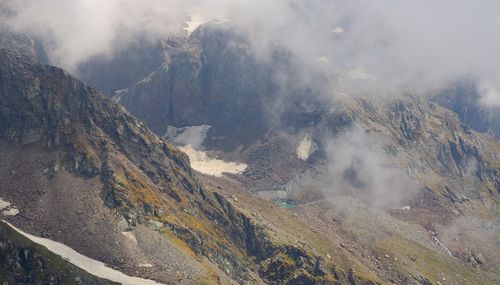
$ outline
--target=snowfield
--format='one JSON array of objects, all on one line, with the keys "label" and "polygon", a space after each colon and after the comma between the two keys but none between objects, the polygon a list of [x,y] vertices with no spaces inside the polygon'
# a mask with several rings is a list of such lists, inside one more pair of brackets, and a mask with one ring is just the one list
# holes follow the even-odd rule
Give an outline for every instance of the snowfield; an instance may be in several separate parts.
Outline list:
[{"label": "snowfield", "polygon": [[234,174],[240,174],[247,169],[247,165],[243,163],[228,162],[214,158],[210,158],[204,151],[195,150],[191,145],[186,145],[188,146],[180,147],[180,149],[187,154],[191,162],[191,167],[195,170],[201,173],[217,177],[222,177],[223,173]]},{"label": "snowfield", "polygon": [[80,254],[71,248],[63,244],[47,239],[34,236],[24,232],[5,221],[3,221],[23,236],[40,245],[45,247],[49,250],[65,259],[69,262],[95,276],[126,285],[165,285],[152,280],[129,276],[119,271],[109,268],[103,263]]}]

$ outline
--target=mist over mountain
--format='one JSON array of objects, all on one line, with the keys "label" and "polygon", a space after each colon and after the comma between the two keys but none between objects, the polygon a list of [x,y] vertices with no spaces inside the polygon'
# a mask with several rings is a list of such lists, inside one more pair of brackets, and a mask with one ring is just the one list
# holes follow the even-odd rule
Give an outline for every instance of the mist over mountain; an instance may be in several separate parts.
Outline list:
[{"label": "mist over mountain", "polygon": [[0,281],[31,284],[87,284],[113,282],[125,284],[378,284],[495,284],[500,281],[499,215],[500,187],[500,68],[495,59],[500,57],[498,31],[500,5],[495,1],[438,0],[431,3],[420,1],[274,0],[201,0],[105,1],[83,0],[0,0],[0,186],[0,219],[9,222],[0,226]]},{"label": "mist over mountain", "polygon": [[[490,0],[480,2],[440,0],[430,4],[420,1],[411,1],[407,3],[395,3],[386,0],[368,1],[298,1],[294,0],[264,1],[192,1],[159,0],[143,2],[127,0],[101,1],[82,0],[69,2],[57,0],[41,1],[26,0],[9,2],[16,14],[3,20],[15,31],[32,33],[48,43],[49,55],[53,63],[74,70],[78,64],[98,55],[108,56],[139,39],[155,40],[171,34],[181,34],[190,19],[201,23],[212,19],[229,21],[233,29],[249,38],[254,52],[262,58],[267,58],[278,47],[285,47],[311,68],[325,72],[334,79],[334,87],[348,90],[365,84],[369,90],[376,89],[410,88],[421,91],[442,87],[459,77],[468,77],[488,85],[489,91],[478,89],[487,99],[485,105],[498,105],[498,66],[493,59],[498,57],[498,40],[495,33],[500,21],[497,16],[498,2]],[[338,81],[339,73],[344,74],[361,69],[373,76],[355,76],[363,82]]]}]

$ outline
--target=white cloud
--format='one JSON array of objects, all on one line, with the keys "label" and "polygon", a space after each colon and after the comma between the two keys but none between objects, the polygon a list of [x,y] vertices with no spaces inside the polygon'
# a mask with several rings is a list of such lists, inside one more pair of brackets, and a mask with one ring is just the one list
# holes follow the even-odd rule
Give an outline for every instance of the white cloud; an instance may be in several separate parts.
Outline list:
[{"label": "white cloud", "polygon": [[480,98],[479,103],[484,107],[489,108],[496,107],[500,107],[500,86],[495,84],[493,81],[485,80],[481,80],[478,85],[477,90],[478,94],[479,92]]},{"label": "white cloud", "polygon": [[409,177],[398,166],[394,164],[392,159],[377,145],[376,140],[359,125],[355,125],[352,129],[343,134],[340,138],[330,140],[327,146],[326,151],[328,159],[328,177],[331,177],[332,181],[328,181],[324,184],[323,188],[326,193],[336,193],[340,192],[344,189],[351,187],[357,188],[361,191],[359,196],[370,202],[373,206],[388,207],[395,207],[400,206],[399,203],[413,195],[418,188],[418,184]]},{"label": "white cloud", "polygon": [[[148,38],[155,38],[181,32],[185,28],[190,31],[199,24],[210,19],[227,19],[236,30],[247,35],[252,43],[256,54],[265,58],[276,46],[285,47],[304,63],[304,77],[309,70],[316,70],[333,78],[362,66],[377,76],[377,81],[362,83],[367,90],[381,89],[408,88],[423,91],[441,87],[459,78],[487,78],[492,74],[500,74],[500,67],[496,59],[500,58],[500,39],[497,35],[500,24],[500,2],[496,0],[471,1],[467,0],[402,1],[384,0],[185,0],[150,0],[146,1],[130,0],[19,0],[10,2],[17,7],[19,15],[9,23],[18,30],[34,32],[51,44],[50,56],[55,63],[70,69],[90,57],[99,54],[108,54],[140,36]],[[342,90],[352,88],[353,83],[347,80],[332,83]]]}]

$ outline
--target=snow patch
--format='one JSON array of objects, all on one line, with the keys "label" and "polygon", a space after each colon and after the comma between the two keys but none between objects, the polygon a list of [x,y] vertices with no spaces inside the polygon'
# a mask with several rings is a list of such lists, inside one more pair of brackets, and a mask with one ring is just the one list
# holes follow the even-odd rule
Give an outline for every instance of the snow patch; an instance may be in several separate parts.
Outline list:
[{"label": "snow patch", "polygon": [[211,158],[204,150],[203,143],[210,128],[209,124],[208,125],[194,126],[180,128],[176,128],[172,126],[168,126],[166,132],[163,137],[175,144],[178,148],[187,154],[190,160],[193,169],[204,174],[218,177],[222,177],[223,173],[234,174],[241,174],[247,167],[247,165],[243,163],[229,162],[215,158]]},{"label": "snow patch", "polygon": [[150,268],[154,266],[151,264],[146,263],[144,264],[139,264],[139,267],[148,268]]},{"label": "snow patch", "polygon": [[229,162],[209,157],[206,152],[202,151],[196,150],[190,145],[185,146],[179,148],[187,154],[190,160],[192,168],[201,173],[217,177],[222,177],[223,173],[234,174],[241,174],[247,167],[247,165],[243,163]]},{"label": "snow patch", "polygon": [[297,148],[297,155],[299,159],[303,160],[307,160],[309,157],[312,146],[312,140],[310,135],[308,134],[306,134],[302,140],[300,142]]},{"label": "snow patch", "polygon": [[14,216],[18,214],[19,214],[19,210],[13,205],[9,202],[6,201],[1,198],[0,199],[0,209],[1,213],[5,216]]},{"label": "snow patch", "polygon": [[74,265],[95,276],[106,279],[126,285],[164,285],[152,280],[129,276],[119,271],[109,268],[103,263],[80,254],[71,248],[63,244],[47,239],[34,236],[24,232],[5,221],[4,222],[20,234],[38,244],[45,247],[50,251],[62,257]]}]

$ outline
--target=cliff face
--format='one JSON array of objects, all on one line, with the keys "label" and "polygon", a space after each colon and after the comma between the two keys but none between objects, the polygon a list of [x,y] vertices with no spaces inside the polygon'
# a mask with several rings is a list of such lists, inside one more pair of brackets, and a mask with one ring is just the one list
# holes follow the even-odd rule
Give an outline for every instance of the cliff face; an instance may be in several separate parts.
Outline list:
[{"label": "cliff face", "polygon": [[[163,268],[160,261],[168,262],[169,256],[158,258],[166,244],[174,249],[195,271],[191,277],[182,279],[186,283],[196,283],[208,276],[210,282],[219,282],[228,277],[241,283],[260,280],[273,284],[295,284],[297,279],[311,285],[321,282],[347,282],[351,280],[370,283],[366,279],[347,273],[349,268],[343,263],[326,262],[313,247],[304,248],[300,243],[283,238],[280,229],[271,229],[244,210],[233,205],[224,195],[201,185],[193,174],[186,156],[148,130],[142,123],[128,114],[124,109],[58,68],[37,64],[27,58],[5,51],[0,51],[0,137],[2,141],[2,184],[6,185],[0,194],[21,208],[21,214],[11,219],[26,230],[64,242],[88,255],[105,261],[126,271],[170,282],[178,278],[169,271],[176,268]],[[154,257],[143,243],[131,243],[127,238],[131,235],[138,240],[146,236],[152,236],[147,246],[159,249]],[[152,263],[151,272],[138,271],[135,263]],[[215,264],[222,272],[214,271],[210,264]],[[31,178],[24,180],[15,179],[20,175]]]},{"label": "cliff face", "polygon": [[[236,40],[230,30],[208,27],[198,29],[189,39],[178,40],[179,48],[166,47],[165,52],[169,53],[171,57],[144,79],[129,87],[121,94],[119,102],[125,106],[129,111],[145,121],[158,134],[165,133],[167,125],[184,126],[207,124],[213,126],[210,132],[214,136],[236,137],[241,139],[237,143],[247,142],[256,135],[260,135],[268,130],[263,117],[258,115],[264,113],[266,96],[273,93],[276,87],[271,79],[271,67],[259,64],[249,54],[249,46],[241,39]],[[228,139],[228,147],[234,147],[235,142],[231,144]]]},{"label": "cliff face", "polygon": [[[266,60],[255,57],[248,42],[225,25],[211,23],[200,27],[188,38],[172,38],[152,44],[144,43],[131,47],[107,60],[92,60],[83,65],[79,74],[83,79],[112,96],[130,112],[145,122],[158,135],[164,135],[168,125],[180,127],[206,124],[212,126],[206,144],[213,147],[232,151],[240,145],[249,146],[271,129],[270,120],[279,125],[280,118],[272,108],[279,103],[283,109],[291,109],[295,102],[281,101],[275,95],[281,91],[282,85],[287,85],[286,91],[288,98],[310,92],[294,85],[300,76],[294,73],[298,70],[285,51],[278,51]],[[281,77],[291,77],[287,82],[281,82]],[[281,76],[281,72],[290,72],[285,76]],[[112,88],[116,93],[111,92]]]}]

